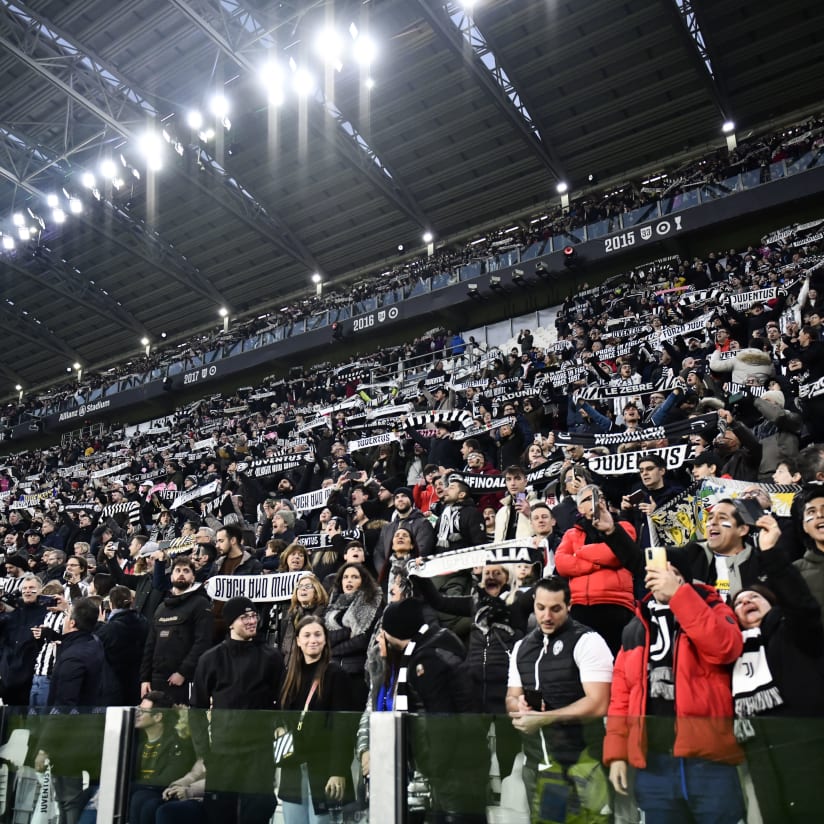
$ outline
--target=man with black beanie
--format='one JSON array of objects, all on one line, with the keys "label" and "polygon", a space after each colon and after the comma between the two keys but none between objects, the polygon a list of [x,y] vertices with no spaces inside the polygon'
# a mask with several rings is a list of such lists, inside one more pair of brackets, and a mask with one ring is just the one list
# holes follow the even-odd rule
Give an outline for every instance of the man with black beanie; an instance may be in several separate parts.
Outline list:
[{"label": "man with black beanie", "polygon": [[[228,637],[200,657],[194,677],[190,717],[192,736],[198,756],[203,758],[207,773],[204,811],[209,824],[268,824],[275,810],[273,742],[275,720],[274,711],[284,674],[283,658],[278,650],[257,641],[259,615],[252,601],[244,597],[234,597],[223,606],[223,618],[228,629]],[[268,713],[252,713],[245,710],[268,710]],[[207,711],[211,708],[211,718],[207,720]]]}]

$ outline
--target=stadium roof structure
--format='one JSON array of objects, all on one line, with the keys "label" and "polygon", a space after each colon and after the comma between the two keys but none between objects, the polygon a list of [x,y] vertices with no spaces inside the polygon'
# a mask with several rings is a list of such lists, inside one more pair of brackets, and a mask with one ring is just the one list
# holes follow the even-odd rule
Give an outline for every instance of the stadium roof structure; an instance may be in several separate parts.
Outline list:
[{"label": "stadium roof structure", "polygon": [[[733,119],[740,135],[820,103],[824,4],[811,0],[745,4],[731,0],[591,0],[585,4],[552,0],[337,0],[71,0],[0,0],[0,232],[14,250],[0,248],[2,278],[0,384],[36,387],[61,378],[73,361],[94,368],[141,353],[140,339],[219,325],[220,306],[236,317],[282,305],[286,296],[313,291],[313,272],[329,283],[396,253],[398,243],[422,250],[425,230],[442,238],[550,203],[560,180],[579,190],[591,174],[604,181],[701,147],[722,145],[721,124]],[[315,49],[321,29],[337,31],[341,51]],[[207,113],[213,94],[224,94],[229,110]],[[368,51],[370,37],[377,49],[371,65],[354,60]],[[205,124],[191,126],[190,110],[203,112]]]}]

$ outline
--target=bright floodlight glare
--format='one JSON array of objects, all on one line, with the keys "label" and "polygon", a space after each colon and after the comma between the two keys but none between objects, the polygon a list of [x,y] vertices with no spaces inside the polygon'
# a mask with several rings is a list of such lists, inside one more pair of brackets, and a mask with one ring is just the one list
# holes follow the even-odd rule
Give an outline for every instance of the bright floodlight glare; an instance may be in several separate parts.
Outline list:
[{"label": "bright floodlight glare", "polygon": [[106,159],[101,162],[100,168],[100,172],[103,177],[110,180],[117,176],[117,168],[114,162],[110,159]]},{"label": "bright floodlight glare", "polygon": [[556,190],[558,194],[565,194],[568,190],[568,183],[561,181],[556,186]]},{"label": "bright floodlight glare", "polygon": [[215,94],[209,101],[209,111],[218,118],[221,119],[225,118],[229,112],[229,103],[225,96],[221,94]]},{"label": "bright floodlight glare", "polygon": [[475,3],[475,0],[461,0],[461,3],[467,11],[471,11],[474,7]]},{"label": "bright floodlight glare", "polygon": [[299,68],[295,73],[293,77],[293,87],[296,93],[300,96],[307,96],[312,93],[315,87],[315,83],[314,79],[308,71]]},{"label": "bright floodlight glare", "polygon": [[220,317],[224,317],[228,316],[229,313],[227,308],[223,307],[221,307],[218,313]]},{"label": "bright floodlight glare", "polygon": [[355,41],[353,45],[353,53],[355,58],[358,63],[364,66],[370,66],[374,61],[377,54],[377,48],[374,41],[367,35],[361,35]]},{"label": "bright floodlight glare", "polygon": [[375,85],[375,80],[371,77],[367,77],[365,81],[365,85],[367,89],[373,89]]},{"label": "bright floodlight glare", "polygon": [[22,213],[14,213],[13,218],[12,218],[14,226],[19,227],[24,226],[25,222],[24,217]]},{"label": "bright floodlight glare", "polygon": [[66,213],[61,209],[57,208],[52,211],[52,218],[55,223],[60,224],[64,223],[66,218]]},{"label": "bright floodlight glare", "polygon": [[75,198],[71,198],[69,202],[69,209],[72,214],[80,214],[82,211],[82,203],[79,199]]},{"label": "bright floodlight glare", "polygon": [[432,242],[433,240],[433,234],[428,231],[423,234],[423,239],[424,243],[428,244]]},{"label": "bright floodlight glare", "polygon": [[161,136],[157,133],[153,131],[146,131],[139,140],[139,147],[147,162],[147,167],[155,172],[160,169],[162,165],[163,142]]},{"label": "bright floodlight glare", "polygon": [[94,175],[89,172],[83,174],[81,179],[82,185],[86,188],[90,189],[94,188],[96,183]]},{"label": "bright floodlight glare", "polygon": [[319,56],[327,63],[334,63],[338,62],[342,51],[342,38],[334,29],[326,28],[319,32],[315,41],[315,49]]},{"label": "bright floodlight glare", "polygon": [[148,338],[144,336],[144,337],[141,338],[140,342],[143,346],[147,346],[150,342]]},{"label": "bright floodlight glare", "polygon": [[81,365],[79,362],[75,362],[73,363],[73,367],[76,371],[77,370],[81,369]]},{"label": "bright floodlight glare", "polygon": [[15,247],[15,242],[13,237],[9,235],[4,235],[2,239],[2,245],[5,250],[13,250]]},{"label": "bright floodlight glare", "polygon": [[49,194],[47,197],[47,205],[51,208],[56,208],[59,204],[59,200],[57,194]]},{"label": "bright floodlight glare", "polygon": [[15,390],[19,392],[20,391],[22,390],[22,386],[20,384],[16,384],[15,386]]},{"label": "bright floodlight glare", "polygon": [[321,282],[322,279],[320,274],[315,272],[312,276],[312,282],[316,284]]},{"label": "bright floodlight glare", "polygon": [[722,128],[722,133],[729,134],[735,130],[735,124],[732,120],[728,120],[723,123]]},{"label": "bright floodlight glare", "polygon": [[269,102],[274,105],[282,105],[284,101],[283,82],[283,72],[281,66],[277,63],[273,61],[269,61],[261,67],[260,74],[260,78],[263,85],[267,92]]},{"label": "bright floodlight glare", "polygon": [[203,125],[203,116],[198,110],[191,110],[187,113],[186,120],[187,124],[191,129],[196,131],[201,129]]},{"label": "bright floodlight glare", "polygon": [[215,137],[215,131],[211,128],[207,128],[207,129],[199,133],[199,137],[203,142],[207,142],[211,140]]},{"label": "bright floodlight glare", "polygon": [[20,226],[22,227],[18,227],[18,236],[21,241],[26,241],[30,239],[30,232],[29,228],[25,226]]}]

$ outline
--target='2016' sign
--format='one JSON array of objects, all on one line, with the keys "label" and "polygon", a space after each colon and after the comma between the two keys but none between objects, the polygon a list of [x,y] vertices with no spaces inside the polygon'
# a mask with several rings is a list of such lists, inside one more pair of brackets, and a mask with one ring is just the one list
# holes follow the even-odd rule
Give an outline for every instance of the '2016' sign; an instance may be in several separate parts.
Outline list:
[{"label": "'2016' sign", "polygon": [[636,245],[637,240],[641,243],[645,243],[655,238],[663,237],[673,232],[678,232],[682,230],[682,216],[675,216],[671,219],[663,219],[656,223],[641,227],[637,230],[629,230],[604,239],[605,246],[604,251],[608,254]]},{"label": "'2016' sign", "polygon": [[377,323],[382,323],[388,320],[393,320],[397,319],[399,315],[399,308],[394,306],[386,310],[381,310],[354,319],[353,324],[353,332],[358,332],[372,327]]}]

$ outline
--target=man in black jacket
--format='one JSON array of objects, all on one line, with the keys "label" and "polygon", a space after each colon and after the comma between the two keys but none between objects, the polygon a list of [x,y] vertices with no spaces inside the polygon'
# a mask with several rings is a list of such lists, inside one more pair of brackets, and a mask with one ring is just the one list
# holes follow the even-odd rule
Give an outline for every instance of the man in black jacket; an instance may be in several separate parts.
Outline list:
[{"label": "man in black jacket", "polygon": [[459,639],[447,629],[430,628],[425,622],[421,603],[414,598],[389,604],[382,617],[382,628],[387,646],[404,653],[397,679],[397,692],[394,709],[402,712],[411,711],[419,714],[413,727],[413,756],[420,769],[430,780],[432,791],[432,806],[435,819],[465,824],[486,822],[486,795],[478,781],[489,771],[489,755],[485,739],[487,725],[479,714],[481,707],[463,660],[465,650]]},{"label": "man in black jacket", "polygon": [[[80,598],[73,603],[65,620],[62,639],[51,678],[49,706],[53,708],[48,724],[44,725],[35,764],[35,769],[42,770],[48,760],[51,764],[61,823],[76,824],[85,806],[96,790],[100,772],[100,754],[102,750],[103,714],[91,714],[80,720],[74,716],[79,711],[98,706],[101,674],[105,665],[103,646],[93,634],[99,615],[98,604],[92,598]],[[89,772],[91,782],[84,787],[83,771]]]},{"label": "man in black jacket", "polygon": [[20,598],[15,609],[0,601],[0,684],[0,689],[3,700],[7,705],[24,707],[28,705],[34,670],[34,665],[40,645],[31,632],[33,627],[42,625],[46,615],[46,607],[38,604],[37,599],[42,587],[40,581],[32,575],[24,575],[19,590]]},{"label": "man in black jacket", "polygon": [[96,634],[103,644],[106,659],[110,669],[111,682],[105,702],[107,706],[134,706],[140,702],[140,683],[139,678],[141,657],[148,632],[148,621],[133,609],[132,592],[125,586],[115,586],[109,591],[107,599],[112,609],[105,623],[97,629]]},{"label": "man in black jacket", "polygon": [[[204,759],[207,777],[204,811],[209,824],[267,824],[275,811],[276,801],[273,789],[274,765],[272,743],[274,735],[274,711],[284,673],[283,659],[279,651],[257,641],[259,617],[253,603],[247,598],[237,597],[225,602],[223,616],[229,629],[229,637],[200,657],[194,679],[191,707],[201,710],[190,714],[192,736],[198,756]],[[268,713],[250,713],[245,710],[270,710]],[[211,722],[206,719],[206,710],[211,709]]]},{"label": "man in black jacket", "polygon": [[144,649],[140,672],[142,696],[154,689],[166,692],[176,703],[189,704],[189,685],[193,677],[198,659],[211,646],[213,615],[210,601],[200,584],[195,582],[196,569],[189,557],[179,557],[173,564],[171,578],[171,591],[155,612]]}]

